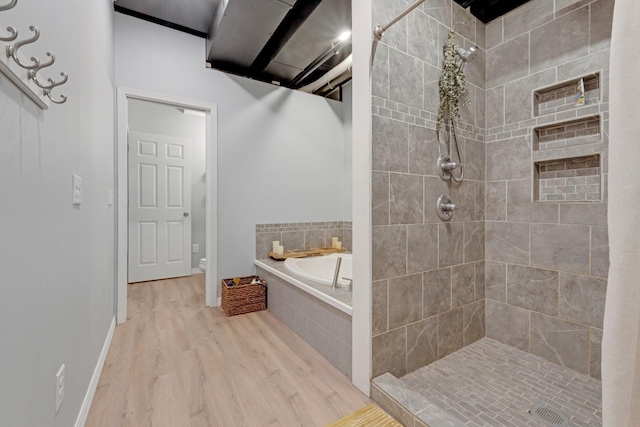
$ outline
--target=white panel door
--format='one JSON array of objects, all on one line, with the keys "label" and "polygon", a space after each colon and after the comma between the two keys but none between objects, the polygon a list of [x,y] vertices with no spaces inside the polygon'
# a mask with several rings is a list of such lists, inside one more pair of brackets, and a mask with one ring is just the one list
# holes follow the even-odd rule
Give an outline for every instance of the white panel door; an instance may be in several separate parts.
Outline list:
[{"label": "white panel door", "polygon": [[129,150],[128,155],[128,204],[129,222],[128,283],[191,275],[191,184],[190,171],[191,139],[181,138],[130,131],[128,135]]}]

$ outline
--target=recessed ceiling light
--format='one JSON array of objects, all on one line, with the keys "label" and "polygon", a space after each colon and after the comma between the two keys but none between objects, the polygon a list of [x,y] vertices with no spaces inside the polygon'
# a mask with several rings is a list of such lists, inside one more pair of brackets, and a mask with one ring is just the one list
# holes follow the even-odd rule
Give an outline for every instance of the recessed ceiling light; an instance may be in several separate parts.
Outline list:
[{"label": "recessed ceiling light", "polygon": [[344,41],[348,39],[351,35],[351,31],[347,30],[348,31],[344,31],[339,37],[339,40],[342,41]]}]

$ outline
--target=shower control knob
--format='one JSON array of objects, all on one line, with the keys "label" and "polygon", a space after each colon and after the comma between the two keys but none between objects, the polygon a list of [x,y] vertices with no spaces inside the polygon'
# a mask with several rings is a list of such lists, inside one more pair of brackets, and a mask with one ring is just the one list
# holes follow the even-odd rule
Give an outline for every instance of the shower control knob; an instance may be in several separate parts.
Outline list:
[{"label": "shower control knob", "polygon": [[438,157],[437,162],[437,168],[440,176],[442,180],[447,180],[451,179],[452,175],[451,171],[458,168],[462,168],[463,165],[460,163],[452,161],[451,157],[448,154],[444,153]]},{"label": "shower control knob", "polygon": [[441,194],[437,200],[436,207],[439,218],[445,221],[449,221],[452,217],[455,210],[462,206],[456,205],[452,202],[451,197],[447,194]]}]

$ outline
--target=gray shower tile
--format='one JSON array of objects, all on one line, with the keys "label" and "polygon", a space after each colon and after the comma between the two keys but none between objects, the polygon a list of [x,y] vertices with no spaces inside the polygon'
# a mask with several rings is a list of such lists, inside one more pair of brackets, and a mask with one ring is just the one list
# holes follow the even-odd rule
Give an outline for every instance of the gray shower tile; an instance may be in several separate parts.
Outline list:
[{"label": "gray shower tile", "polygon": [[469,180],[483,181],[485,178],[485,151],[486,145],[485,143],[466,139],[464,146],[465,149],[464,154],[464,164],[465,178]]},{"label": "gray shower tile", "polygon": [[373,337],[372,342],[372,377],[388,372],[397,377],[403,377],[406,373],[406,328],[402,327]]},{"label": "gray shower tile", "polygon": [[[476,86],[468,83],[466,86],[469,96],[469,103],[459,103],[459,109],[460,117],[459,122],[467,125],[476,126],[476,119],[475,114],[477,99],[475,94],[476,90]],[[458,137],[459,141],[461,139],[459,135]]]},{"label": "gray shower tile", "polygon": [[412,273],[421,272],[436,269],[438,265],[438,224],[417,224],[415,225],[409,225],[407,229],[408,234],[407,237],[407,273]]},{"label": "gray shower tile", "polygon": [[525,34],[495,47],[487,50],[486,55],[486,62],[487,66],[486,75],[486,88],[491,88],[529,75],[529,34]]},{"label": "gray shower tile", "polygon": [[495,300],[501,302],[506,302],[506,269],[507,265],[506,263],[502,263],[490,261],[485,261],[485,298]]},{"label": "gray shower tile", "polygon": [[426,0],[421,7],[424,12],[446,26],[451,26],[452,6],[452,2],[449,0]]},{"label": "gray shower tile", "polygon": [[442,194],[448,194],[449,190],[446,182],[438,177],[424,176],[424,207],[425,223],[441,223],[442,221],[438,216],[436,208],[436,204],[438,197]]},{"label": "gray shower tile", "polygon": [[475,301],[474,264],[463,264],[452,267],[452,306],[455,308],[469,304]]},{"label": "gray shower tile", "polygon": [[508,265],[507,274],[507,303],[513,305],[538,312],[558,316],[559,275],[557,271],[546,270],[515,265]]},{"label": "gray shower tile", "polygon": [[554,0],[535,0],[527,3],[515,9],[508,15],[504,21],[504,37],[508,40],[527,32],[547,22],[551,21],[554,17]]},{"label": "gray shower tile", "polygon": [[591,229],[591,276],[607,277],[609,268],[609,254],[608,231],[607,227],[592,226]]},{"label": "gray shower tile", "polygon": [[414,416],[408,410],[398,403],[374,383],[371,386],[371,399],[376,402],[379,406],[395,419],[399,421],[404,426],[413,426]]},{"label": "gray shower tile", "polygon": [[486,129],[486,90],[477,87],[476,92],[477,101],[476,106],[476,122],[477,126]]},{"label": "gray shower tile", "polygon": [[505,101],[504,84],[490,89],[487,89],[485,95],[485,127],[488,129],[504,125],[505,109]]},{"label": "gray shower tile", "polygon": [[422,319],[422,274],[415,274],[396,278],[389,279],[389,300],[388,309],[389,329],[394,329]]},{"label": "gray shower tile", "polygon": [[519,223],[487,222],[485,228],[485,256],[487,260],[494,261],[508,262],[527,265],[529,262],[529,224]]},{"label": "gray shower tile", "polygon": [[531,177],[531,153],[529,137],[524,136],[488,143],[486,149],[486,158],[499,160],[497,161],[489,161],[486,166],[486,181],[507,180],[529,178]]},{"label": "gray shower tile", "polygon": [[389,172],[382,172],[372,171],[372,225],[389,225]]},{"label": "gray shower tile", "polygon": [[566,224],[602,225],[603,226],[607,225],[607,203],[597,203],[562,204],[560,206],[560,224]]},{"label": "gray shower tile", "polygon": [[410,125],[408,137],[409,145],[409,173],[415,174],[437,176],[438,172],[436,165],[436,160],[439,156],[440,150],[437,134],[435,130],[423,127]]},{"label": "gray shower tile", "polygon": [[589,7],[583,7],[548,23],[531,31],[531,72],[534,73],[569,61],[587,55],[589,50]]},{"label": "gray shower tile", "polygon": [[484,182],[480,181],[477,181],[475,187],[475,209],[474,220],[479,221],[485,221],[485,190],[486,186]]},{"label": "gray shower tile", "polygon": [[503,42],[503,24],[504,18],[500,17],[486,24],[485,29],[486,45],[486,49],[489,49],[495,47]]},{"label": "gray shower tile", "polygon": [[604,315],[606,291],[607,287],[607,279],[572,274],[560,272],[560,290],[559,317],[582,324],[602,328]]},{"label": "gray shower tile", "polygon": [[373,280],[379,280],[387,278],[400,276],[406,274],[406,226],[374,226],[372,238],[372,272]]},{"label": "gray shower tile", "polygon": [[388,99],[389,97],[389,47],[381,43],[376,46],[376,51],[372,69],[372,94],[375,96],[379,96]]},{"label": "gray shower tile", "polygon": [[372,287],[372,332],[373,336],[383,333],[388,331],[387,313],[388,305],[388,280],[379,281],[373,282]]},{"label": "gray shower tile", "polygon": [[424,110],[432,113],[437,114],[439,107],[439,79],[441,72],[439,67],[424,63]]},{"label": "gray shower tile", "polygon": [[531,224],[531,266],[587,274],[589,273],[589,259],[590,251],[589,247],[590,237],[590,231],[588,226],[570,225],[536,224]]},{"label": "gray shower tile", "polygon": [[439,54],[438,42],[439,34],[439,23],[434,19],[430,17],[425,13],[419,10],[416,10],[407,16],[408,38],[408,49],[407,53],[425,62],[435,66],[439,65],[438,60]]},{"label": "gray shower tile", "polygon": [[475,41],[476,43],[481,49],[486,50],[486,29],[487,25],[479,21],[476,24],[476,36]]},{"label": "gray shower tile", "polygon": [[486,277],[485,268],[485,262],[486,261],[482,260],[474,263],[474,270],[475,292],[475,301],[480,300],[485,298],[486,290],[486,285],[485,281]]},{"label": "gray shower tile", "polygon": [[530,352],[552,362],[575,370],[582,373],[589,374],[589,331],[587,327],[548,316],[531,312],[531,333]]},{"label": "gray shower tile", "polygon": [[463,337],[465,346],[473,343],[484,337],[486,332],[485,323],[485,300],[481,300],[463,307]]},{"label": "gray shower tile", "polygon": [[487,182],[485,188],[485,218],[489,221],[506,221],[506,208],[507,186],[507,181],[496,181],[494,182]]},{"label": "gray shower tile", "polygon": [[484,222],[464,222],[464,243],[463,251],[465,263],[476,261],[484,259],[485,243],[485,231]]},{"label": "gray shower tile", "polygon": [[507,202],[507,220],[517,222],[528,222],[557,223],[559,216],[559,205],[550,203],[536,203],[532,202],[532,187],[531,180],[527,180],[508,181]]},{"label": "gray shower tile", "polygon": [[423,180],[422,176],[392,173],[390,176],[390,220],[391,224],[414,224],[423,222],[423,208],[424,204],[423,199],[424,192],[423,187]]},{"label": "gray shower tile", "polygon": [[[452,16],[453,24],[452,28],[461,36],[475,44],[476,26],[477,19],[473,16],[468,8],[463,8],[457,3],[453,2]],[[480,21],[477,25],[484,25]]]},{"label": "gray shower tile", "polygon": [[273,241],[281,241],[282,236],[280,232],[273,233],[256,233],[256,259],[263,259],[268,258],[268,252],[272,250],[273,245],[272,244]]},{"label": "gray shower tile", "polygon": [[438,315],[438,359],[446,356],[463,347],[463,308],[461,307]]},{"label": "gray shower tile", "polygon": [[439,268],[460,264],[463,262],[463,240],[464,228],[463,223],[448,223],[439,225]]},{"label": "gray shower tile", "polygon": [[451,221],[454,222],[473,221],[475,216],[475,200],[476,196],[475,191],[475,181],[465,180],[461,183],[455,183],[450,180],[449,183],[449,191],[448,193],[451,197],[454,203],[460,206],[460,208],[456,210]]},{"label": "gray shower tile", "polygon": [[556,69],[548,69],[515,81],[511,82],[505,84],[505,124],[516,123],[532,119],[534,117],[533,112],[532,93],[535,89],[551,85],[556,82]]},{"label": "gray shower tile", "polygon": [[558,81],[566,80],[590,73],[597,70],[604,70],[604,78],[606,82],[608,74],[610,53],[609,49],[606,49],[577,59],[558,66]]},{"label": "gray shower tile", "polygon": [[390,49],[389,54],[389,64],[390,76],[394,77],[390,79],[389,86],[390,93],[389,97],[391,100],[421,109],[423,108],[424,93],[423,82],[423,62],[418,59],[401,52],[394,49]]},{"label": "gray shower tile", "polygon": [[344,229],[343,231],[344,235],[343,239],[343,249],[344,247],[347,251],[351,251],[353,250],[352,237],[352,230],[350,229]]},{"label": "gray shower tile", "polygon": [[603,333],[602,329],[590,328],[590,368],[589,375],[596,379],[601,380],[601,369],[602,339]]},{"label": "gray shower tile", "polygon": [[565,14],[573,10],[577,9],[590,3],[593,0],[555,0],[555,12],[556,16],[560,16]]},{"label": "gray shower tile", "polygon": [[525,351],[529,351],[529,324],[530,312],[524,309],[491,300],[485,300],[486,331],[486,336],[493,339],[521,350]]},{"label": "gray shower tile", "polygon": [[372,166],[373,170],[402,172],[407,172],[408,144],[408,124],[384,117],[372,116]]},{"label": "gray shower tile", "polygon": [[610,47],[610,43],[612,28],[614,1],[612,0],[598,0],[590,4],[590,52],[593,52]]},{"label": "gray shower tile", "polygon": [[[376,0],[372,2],[372,21],[373,25],[384,25],[405,9],[405,5],[392,0]],[[407,30],[406,25],[406,20],[402,20],[390,28],[385,32],[383,42],[387,45],[391,46],[402,51],[406,51]]]},{"label": "gray shower tile", "polygon": [[451,310],[451,287],[452,273],[450,268],[446,268],[423,273],[423,319]]},{"label": "gray shower tile", "polygon": [[407,325],[407,372],[411,372],[437,360],[437,317],[435,316]]}]

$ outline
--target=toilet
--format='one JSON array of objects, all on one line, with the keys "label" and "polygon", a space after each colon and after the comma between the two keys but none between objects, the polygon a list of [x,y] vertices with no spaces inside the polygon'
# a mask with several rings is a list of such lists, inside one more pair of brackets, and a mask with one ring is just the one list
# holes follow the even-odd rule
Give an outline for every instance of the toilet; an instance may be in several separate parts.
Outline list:
[{"label": "toilet", "polygon": [[206,272],[206,258],[202,258],[200,261],[199,266],[199,268],[203,273]]}]

